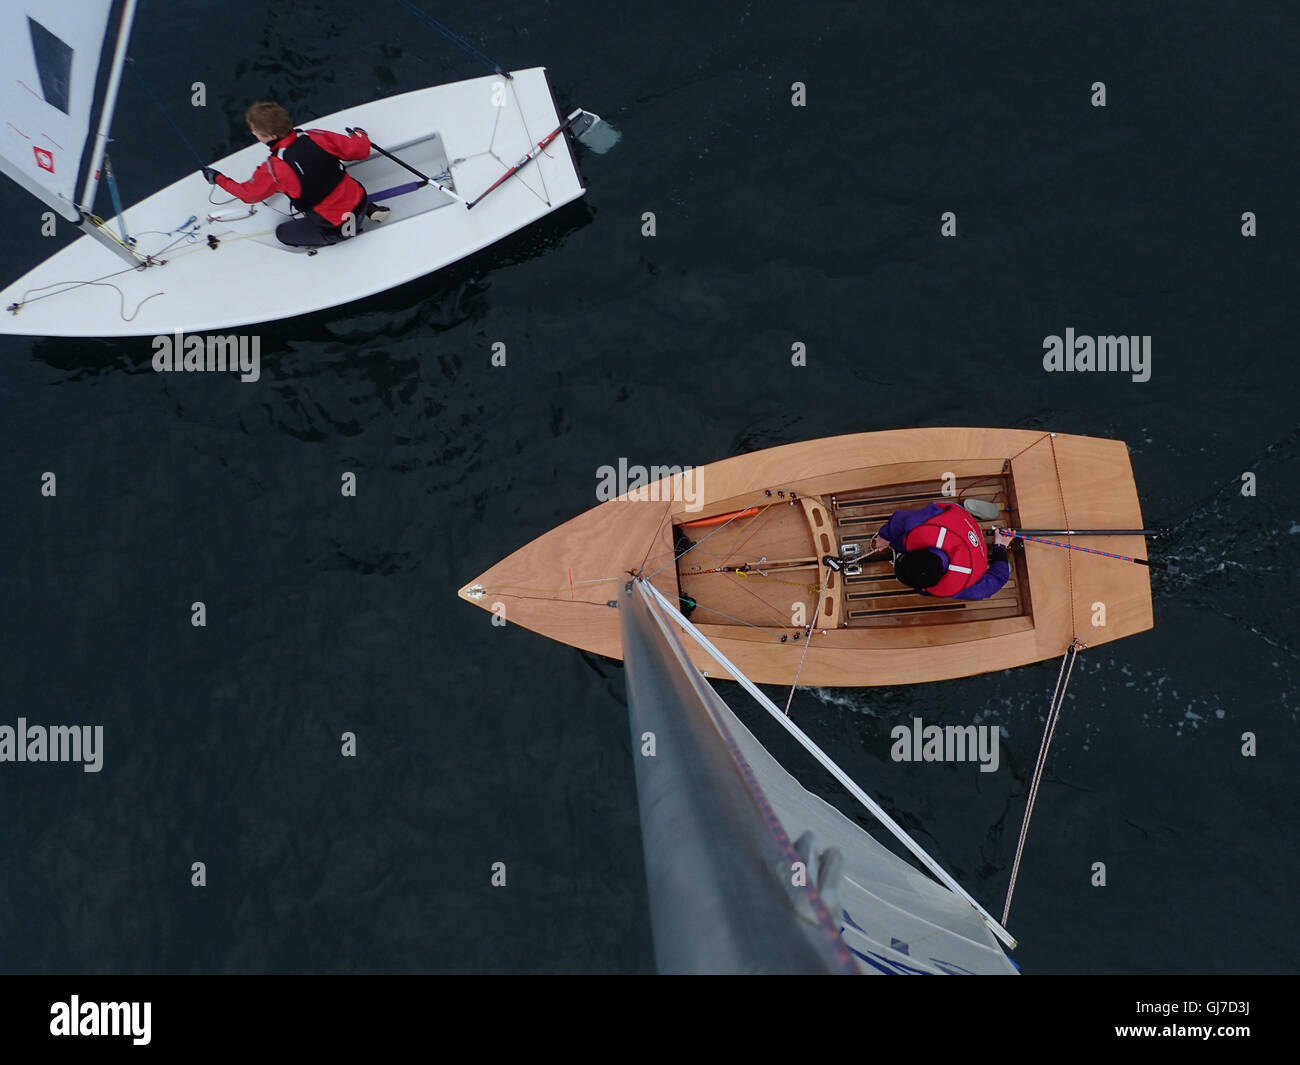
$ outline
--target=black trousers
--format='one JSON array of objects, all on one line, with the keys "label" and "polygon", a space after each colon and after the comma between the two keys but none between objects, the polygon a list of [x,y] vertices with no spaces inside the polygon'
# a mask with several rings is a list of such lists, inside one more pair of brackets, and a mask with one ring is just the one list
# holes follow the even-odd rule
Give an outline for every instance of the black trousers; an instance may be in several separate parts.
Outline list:
[{"label": "black trousers", "polygon": [[[276,229],[277,239],[284,244],[297,247],[321,247],[335,244],[348,239],[343,226],[336,226],[311,210],[302,217],[289,220],[278,225]],[[363,187],[362,198],[353,210],[354,233],[362,232],[367,210],[373,205]]]}]

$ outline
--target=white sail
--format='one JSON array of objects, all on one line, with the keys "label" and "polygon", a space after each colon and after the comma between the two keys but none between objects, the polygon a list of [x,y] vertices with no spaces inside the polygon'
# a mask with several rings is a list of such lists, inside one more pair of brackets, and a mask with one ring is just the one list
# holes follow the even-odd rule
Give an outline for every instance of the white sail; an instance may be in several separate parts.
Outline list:
[{"label": "white sail", "polygon": [[[793,846],[823,906],[838,926],[838,938],[865,974],[1011,974],[1018,971],[996,941],[1007,934],[940,869],[937,874],[952,886],[943,886],[903,860],[830,805],[807,791],[757,740],[693,668],[675,630],[698,632],[649,581],[634,581],[620,602],[634,743],[654,707],[674,697],[668,678],[679,679],[676,700],[715,727],[764,824]],[[688,766],[683,742],[665,713],[655,757],[636,760],[657,959],[679,971],[741,971],[737,963],[763,971],[802,971],[799,953],[787,944],[791,927],[811,930],[812,914],[796,918],[797,905],[783,918],[756,911],[764,878],[742,882],[743,818],[727,818],[720,804],[703,810],[678,797],[699,781],[700,768]],[[737,934],[719,918],[729,902],[748,911],[740,916],[762,931],[736,946]],[[643,610],[662,636],[658,655],[632,628]],[[716,867],[693,856],[688,843],[708,832],[719,857]],[[731,848],[725,860],[721,841]],[[740,919],[727,912],[731,926]],[[672,832],[662,830],[667,816]]]},{"label": "white sail", "polygon": [[105,70],[112,56],[124,50],[133,5],[116,0],[9,0],[0,7],[0,38],[3,42],[4,68],[0,88],[0,170],[69,219],[79,220],[78,183],[83,174],[89,179],[101,115],[111,112],[117,81]]}]

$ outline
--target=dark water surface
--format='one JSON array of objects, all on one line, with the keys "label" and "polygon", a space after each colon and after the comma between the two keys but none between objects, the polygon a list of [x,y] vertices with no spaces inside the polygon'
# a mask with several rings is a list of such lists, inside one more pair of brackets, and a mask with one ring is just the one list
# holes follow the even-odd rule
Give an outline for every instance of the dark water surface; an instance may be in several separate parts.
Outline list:
[{"label": "dark water surface", "polygon": [[[998,424],[1128,440],[1147,522],[1181,523],[1150,551],[1174,567],[1154,575],[1156,629],[1082,655],[1038,803],[1011,921],[1025,972],[1295,971],[1298,800],[1296,299],[1297,17],[1284,5],[658,4],[630,11],[564,1],[435,12],[505,65],[548,65],[561,102],[594,108],[623,131],[614,151],[581,159],[591,190],[582,202],[466,262],[368,302],[262,328],[263,380],[152,373],[149,341],[0,340],[0,585],[5,663],[1,722],[103,723],[105,769],[0,763],[0,969],[7,971],[649,971],[653,964],[621,666],[549,642],[457,601],[456,588],[523,543],[594,504],[597,467],[610,462],[697,464],[793,440],[915,425]],[[792,714],[987,906],[1000,909],[1056,664],[919,688],[799,691]],[[131,54],[202,154],[213,159],[242,144],[244,103],[270,94],[304,117],[482,71],[389,0],[374,5],[153,0],[142,4]],[[119,105],[114,158],[130,203],[194,169],[190,153],[133,80]],[[890,762],[889,727],[913,718],[1002,724],[1002,769]],[[1042,340],[1065,331],[1153,336],[1152,379],[1043,372]],[[6,281],[48,256],[36,201],[3,183],[0,261]],[[788,763],[824,795],[836,789],[792,753]],[[187,106],[195,80],[209,85],[206,112]],[[343,731],[357,733],[359,758],[339,757]],[[58,473],[57,499],[39,496],[42,472]],[[940,239],[939,215],[951,210],[960,236]],[[207,862],[208,887],[189,886],[193,861]],[[357,499],[339,496],[345,470],[358,473]],[[1259,236],[1241,237],[1241,212],[1257,213]],[[1092,82],[1106,82],[1108,107],[1089,106]],[[808,367],[790,367],[792,342],[807,344]],[[207,603],[207,628],[190,626],[193,601]],[[496,341],[508,345],[508,367],[488,366]],[[790,106],[792,82],[807,83],[807,107]],[[507,886],[490,886],[491,863],[506,862]],[[658,236],[640,236],[644,211],[656,212]],[[1108,886],[1090,886],[1092,863],[1106,863]],[[1243,471],[1257,474],[1257,496],[1239,493]],[[1258,736],[1258,756],[1241,757],[1245,731]]]}]

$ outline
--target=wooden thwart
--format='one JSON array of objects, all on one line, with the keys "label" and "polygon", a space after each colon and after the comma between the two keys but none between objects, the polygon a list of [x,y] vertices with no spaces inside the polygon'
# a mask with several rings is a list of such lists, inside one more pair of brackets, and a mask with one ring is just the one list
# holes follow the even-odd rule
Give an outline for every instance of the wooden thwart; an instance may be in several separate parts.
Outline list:
[{"label": "wooden thwart", "polygon": [[[1018,570],[1023,567],[1023,556],[1016,552],[1010,553],[1011,578],[997,594],[985,600],[968,602],[922,595],[894,579],[892,562],[887,560],[865,563],[862,576],[848,578],[844,622],[851,626],[884,626],[945,624],[1029,614],[1027,597],[1022,596]],[[832,501],[839,541],[860,544],[863,550],[895,511],[920,509],[934,502],[952,503],[975,497],[1006,508],[1014,498],[1014,487],[1009,473],[994,476],[957,478],[950,482],[957,495],[944,495],[933,482],[883,486],[862,491],[837,494]],[[979,523],[986,531],[1013,522],[1014,511],[1003,510],[997,519]]]}]

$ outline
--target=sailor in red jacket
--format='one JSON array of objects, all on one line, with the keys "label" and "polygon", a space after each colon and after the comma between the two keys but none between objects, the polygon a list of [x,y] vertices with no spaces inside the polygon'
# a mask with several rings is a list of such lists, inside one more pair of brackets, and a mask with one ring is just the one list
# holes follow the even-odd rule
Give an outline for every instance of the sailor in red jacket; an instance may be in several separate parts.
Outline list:
[{"label": "sailor in red jacket", "polygon": [[984,599],[996,594],[1009,579],[1010,569],[1007,548],[1013,537],[1000,531],[995,534],[995,544],[986,549],[981,528],[964,508],[956,504],[936,503],[920,509],[897,511],[872,539],[870,550],[874,552],[887,544],[895,550],[895,575],[901,583],[917,589],[923,594],[969,601]]},{"label": "sailor in red jacket", "polygon": [[276,237],[289,246],[318,247],[336,243],[360,232],[362,217],[378,223],[388,216],[389,209],[371,203],[363,186],[346,172],[341,161],[367,159],[372,147],[364,130],[356,129],[350,137],[317,129],[304,131],[295,129],[286,110],[276,103],[261,100],[247,108],[246,119],[250,131],[270,149],[270,158],[256,169],[249,181],[237,182],[211,168],[203,168],[204,178],[247,203],[259,202],[278,192],[284,193],[303,216],[278,225]]}]

